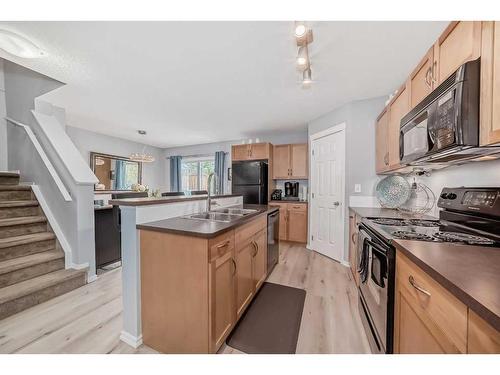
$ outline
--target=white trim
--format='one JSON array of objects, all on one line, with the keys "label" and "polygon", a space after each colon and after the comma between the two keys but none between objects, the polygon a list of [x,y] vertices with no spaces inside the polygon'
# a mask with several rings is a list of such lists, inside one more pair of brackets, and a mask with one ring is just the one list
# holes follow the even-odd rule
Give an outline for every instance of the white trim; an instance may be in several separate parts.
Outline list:
[{"label": "white trim", "polygon": [[342,260],[341,259],[340,264],[346,267],[350,268],[350,263],[344,260]]},{"label": "white trim", "polygon": [[70,268],[77,269],[77,270],[89,268],[89,263],[87,262],[85,263],[80,263],[82,264],[75,263],[71,263]]},{"label": "white trim", "polygon": [[[344,156],[343,154],[344,167],[342,172],[343,182],[341,194],[343,198],[343,207],[341,220],[343,224],[342,239],[342,259],[338,260],[340,262],[345,262],[346,244],[345,242],[346,238],[345,232],[346,228],[346,217],[348,206],[345,192],[346,182],[347,154],[347,141],[346,122],[342,122],[324,130],[309,135],[308,143],[309,157],[308,165],[310,171],[312,170],[313,151],[311,145],[313,141],[340,132],[344,131]],[[310,226],[311,222],[312,206],[308,211],[308,237],[307,248],[312,250],[311,243],[311,230]],[[312,193],[313,189],[312,187],[313,183],[312,179],[309,180],[308,197],[308,202],[312,202]],[[311,177],[311,172],[310,172],[309,173]]]},{"label": "white trim", "polygon": [[[72,263],[72,249],[56,219],[49,207],[40,189],[37,185],[32,184],[31,187],[34,194],[48,221],[57,238],[58,241],[65,254],[65,268],[71,268],[80,269],[79,266]],[[84,268],[89,266],[87,263],[80,268]]]},{"label": "white trim", "polygon": [[24,129],[32,143],[42,160],[55,183],[64,199],[64,200],[68,202],[73,200],[69,192],[60,178],[52,163],[51,162],[30,127],[26,125],[7,117],[4,118],[9,122]]},{"label": "white trim", "polygon": [[133,348],[137,348],[141,345],[143,344],[143,338],[141,334],[139,337],[134,336],[126,331],[122,331],[120,335],[120,340],[133,347]]},{"label": "white trim", "polygon": [[88,276],[87,279],[87,283],[91,283],[96,281],[98,278],[98,276],[96,275],[91,275],[93,276]]}]

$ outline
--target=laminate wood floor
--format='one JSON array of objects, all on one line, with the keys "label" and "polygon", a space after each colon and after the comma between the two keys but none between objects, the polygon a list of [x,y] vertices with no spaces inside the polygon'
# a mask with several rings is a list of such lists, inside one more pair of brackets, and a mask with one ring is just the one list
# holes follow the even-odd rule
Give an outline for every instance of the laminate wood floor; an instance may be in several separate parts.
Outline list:
[{"label": "laminate wood floor", "polygon": [[[15,315],[0,321],[0,353],[155,353],[154,350],[144,345],[135,349],[120,341],[119,337],[122,325],[121,305],[121,268],[101,274],[97,281]],[[357,291],[350,270],[336,262],[315,252],[307,250],[304,246],[288,243],[281,243],[280,261],[267,281],[305,289],[307,293],[297,347],[297,353],[370,353],[369,345],[359,316],[357,304]],[[235,349],[224,345],[218,353],[241,353]]]}]

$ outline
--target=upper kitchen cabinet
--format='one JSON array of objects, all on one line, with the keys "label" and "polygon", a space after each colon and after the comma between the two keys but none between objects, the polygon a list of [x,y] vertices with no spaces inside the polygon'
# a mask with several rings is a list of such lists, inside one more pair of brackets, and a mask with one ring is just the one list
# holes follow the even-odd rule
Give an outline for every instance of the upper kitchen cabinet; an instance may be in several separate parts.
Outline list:
[{"label": "upper kitchen cabinet", "polygon": [[481,69],[480,127],[480,145],[490,145],[500,143],[500,22],[496,21],[484,21],[482,25]]},{"label": "upper kitchen cabinet", "polygon": [[389,143],[387,148],[388,156],[388,169],[393,170],[400,167],[400,144],[399,140],[400,136],[400,124],[401,120],[409,111],[409,99],[408,90],[404,84],[398,91],[398,92],[389,105],[389,109],[388,113],[389,117],[388,131],[387,138]]},{"label": "upper kitchen cabinet", "polygon": [[308,147],[306,143],[303,144],[275,145],[273,149],[273,179],[308,179]]},{"label": "upper kitchen cabinet", "polygon": [[432,92],[433,88],[432,73],[434,50],[432,46],[411,74],[408,80],[408,92],[410,109],[412,109],[429,94]]},{"label": "upper kitchen cabinet", "polygon": [[381,173],[385,172],[388,168],[389,164],[389,157],[387,136],[388,134],[388,111],[386,108],[378,118],[376,124],[376,172]]},{"label": "upper kitchen cabinet", "polygon": [[440,84],[454,72],[463,64],[468,61],[474,60],[480,57],[481,53],[481,21],[454,21],[448,26],[436,42],[434,46],[434,59],[432,71],[432,76],[434,87]]},{"label": "upper kitchen cabinet", "polygon": [[257,143],[253,144],[232,145],[232,161],[258,160],[262,160],[269,159],[271,154],[271,149],[272,145],[269,143]]}]

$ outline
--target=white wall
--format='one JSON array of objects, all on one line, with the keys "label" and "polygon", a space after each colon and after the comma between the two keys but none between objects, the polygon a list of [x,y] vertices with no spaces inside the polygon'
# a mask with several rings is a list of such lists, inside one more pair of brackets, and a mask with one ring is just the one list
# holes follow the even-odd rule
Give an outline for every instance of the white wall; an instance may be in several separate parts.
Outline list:
[{"label": "white wall", "polygon": [[[96,133],[75,127],[67,126],[66,131],[82,155],[86,162],[90,164],[90,152],[97,152],[126,157],[135,152],[142,152],[144,145],[131,141]],[[165,169],[167,164],[163,155],[163,150],[159,148],[147,145],[145,151],[151,154],[156,158],[155,162],[143,164],[143,176],[142,183],[148,185],[152,190],[159,189],[165,192],[167,184],[165,178]]]},{"label": "white wall", "polygon": [[[237,144],[241,144],[243,140],[241,140],[204,144],[180,147],[170,148],[165,149],[163,154],[166,161],[165,176],[166,185],[169,190],[170,186],[170,162],[167,158],[170,156],[174,156],[207,155],[214,155],[216,151],[222,151],[226,152],[225,165],[225,193],[230,193],[231,189],[231,184],[227,177],[227,168],[231,168],[231,145]],[[285,132],[277,134],[259,135],[251,137],[254,143],[257,137],[260,142],[270,142],[274,144],[305,143],[307,142],[307,131],[305,128],[301,131]]]},{"label": "white wall", "polygon": [[3,59],[0,58],[0,171],[4,171],[7,170],[7,134],[6,121],[3,119],[6,115],[5,89],[4,72],[3,63]]}]

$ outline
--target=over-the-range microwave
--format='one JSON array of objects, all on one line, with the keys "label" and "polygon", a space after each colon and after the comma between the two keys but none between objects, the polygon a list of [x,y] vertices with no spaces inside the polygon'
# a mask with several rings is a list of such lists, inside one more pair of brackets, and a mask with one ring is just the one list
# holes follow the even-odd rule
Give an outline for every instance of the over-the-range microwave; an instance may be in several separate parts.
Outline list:
[{"label": "over-the-range microwave", "polygon": [[413,165],[421,165],[439,163],[451,164],[500,152],[500,147],[479,147],[479,114],[480,92],[480,59],[464,63],[458,70],[442,83],[401,120],[400,135],[400,159],[402,164]]}]

